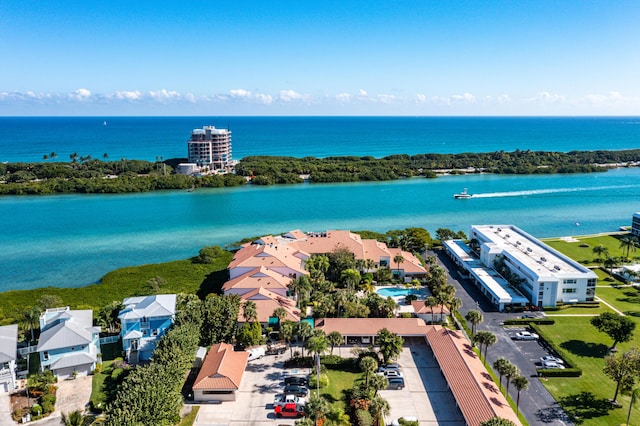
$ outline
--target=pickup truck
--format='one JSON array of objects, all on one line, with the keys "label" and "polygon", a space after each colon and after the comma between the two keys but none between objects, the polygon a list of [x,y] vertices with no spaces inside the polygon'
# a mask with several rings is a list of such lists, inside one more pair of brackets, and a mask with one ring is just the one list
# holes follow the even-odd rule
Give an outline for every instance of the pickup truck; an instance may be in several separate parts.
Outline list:
[{"label": "pickup truck", "polygon": [[279,354],[283,354],[287,351],[287,346],[285,342],[284,341],[280,341],[278,342],[271,342],[267,344],[266,354],[271,355]]}]

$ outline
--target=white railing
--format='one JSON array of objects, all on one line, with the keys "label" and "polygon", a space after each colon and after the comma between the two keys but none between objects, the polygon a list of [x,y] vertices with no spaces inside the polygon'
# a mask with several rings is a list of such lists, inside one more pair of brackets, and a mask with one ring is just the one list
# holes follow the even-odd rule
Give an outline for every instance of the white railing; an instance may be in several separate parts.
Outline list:
[{"label": "white railing", "polygon": [[29,346],[25,348],[18,348],[17,351],[19,355],[24,356],[28,354],[34,353],[37,352],[37,346],[33,345],[35,346]]},{"label": "white railing", "polygon": [[120,335],[116,335],[114,336],[109,336],[100,338],[100,343],[101,345],[105,344],[116,343],[120,339]]}]

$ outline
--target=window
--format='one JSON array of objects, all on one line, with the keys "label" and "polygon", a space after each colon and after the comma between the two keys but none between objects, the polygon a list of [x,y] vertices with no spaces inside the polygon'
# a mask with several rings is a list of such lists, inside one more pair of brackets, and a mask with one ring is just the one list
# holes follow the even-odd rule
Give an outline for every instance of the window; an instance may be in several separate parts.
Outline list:
[{"label": "window", "polygon": [[589,279],[587,282],[587,286],[590,287],[595,287],[596,285],[596,279]]},{"label": "window", "polygon": [[152,334],[152,336],[157,336],[158,334],[158,329],[153,329]]},{"label": "window", "polygon": [[49,359],[49,355],[48,351],[44,351],[43,354],[43,359],[46,361],[50,360]]},{"label": "window", "polygon": [[562,291],[563,294],[574,293],[578,292],[576,288],[564,288]]},{"label": "window", "polygon": [[562,282],[565,284],[576,284],[577,282],[577,280],[575,279],[567,279]]}]

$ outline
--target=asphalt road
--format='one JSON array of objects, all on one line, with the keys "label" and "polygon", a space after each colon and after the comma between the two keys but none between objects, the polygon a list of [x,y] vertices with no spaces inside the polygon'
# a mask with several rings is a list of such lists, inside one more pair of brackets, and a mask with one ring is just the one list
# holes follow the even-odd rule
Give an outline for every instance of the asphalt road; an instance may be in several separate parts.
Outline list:
[{"label": "asphalt road", "polygon": [[[483,313],[484,321],[477,326],[478,330],[484,330],[492,332],[497,338],[497,343],[489,347],[487,354],[487,364],[491,366],[498,357],[504,357],[517,366],[521,372],[529,381],[529,387],[521,392],[519,408],[524,416],[531,425],[574,425],[570,419],[548,391],[544,387],[537,376],[535,362],[543,355],[547,354],[546,350],[536,341],[516,341],[511,338],[519,329],[505,329],[500,324],[507,319],[516,317],[516,314],[500,313],[470,280],[462,278],[457,272],[457,267],[443,251],[436,251],[429,253],[436,256],[439,265],[446,269],[448,282],[456,287],[456,296],[462,300],[462,307],[460,311],[463,316],[470,310],[477,309]],[[509,393],[515,402],[517,396],[517,391],[514,386],[509,386]],[[504,387],[505,378],[502,382]]]}]

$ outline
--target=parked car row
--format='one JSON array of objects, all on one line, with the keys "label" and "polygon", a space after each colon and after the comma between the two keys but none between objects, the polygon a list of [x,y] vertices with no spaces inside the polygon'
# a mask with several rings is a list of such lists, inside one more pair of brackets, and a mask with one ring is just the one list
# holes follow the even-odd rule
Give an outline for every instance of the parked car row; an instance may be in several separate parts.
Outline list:
[{"label": "parked car row", "polygon": [[379,367],[376,373],[377,375],[381,375],[386,377],[388,381],[387,390],[397,390],[405,388],[405,383],[403,375],[401,374],[399,365],[396,362],[391,364],[387,364]]},{"label": "parked car row", "polygon": [[295,375],[287,375],[284,379],[284,386],[283,393],[275,395],[274,402],[274,415],[279,418],[283,417],[296,418],[305,416],[306,398],[310,392],[307,387],[308,381],[305,376]]},{"label": "parked car row", "polygon": [[556,357],[551,355],[547,355],[540,358],[540,360],[541,368],[546,369],[565,369],[564,362],[562,359]]}]

